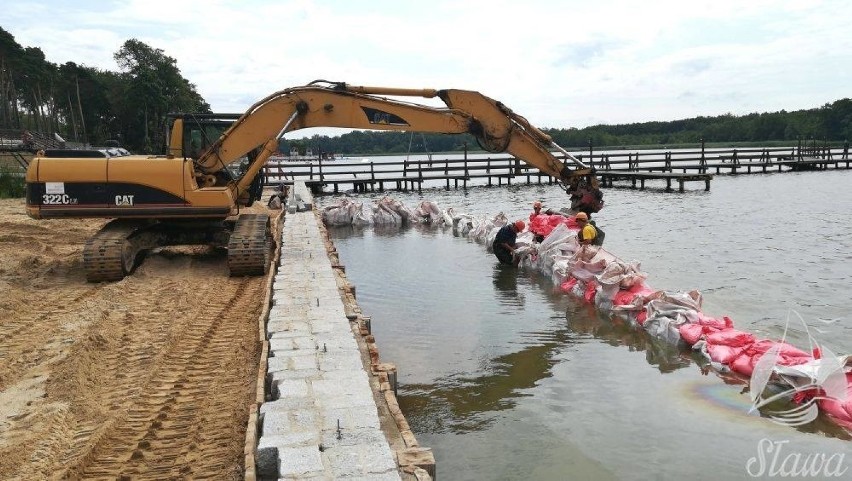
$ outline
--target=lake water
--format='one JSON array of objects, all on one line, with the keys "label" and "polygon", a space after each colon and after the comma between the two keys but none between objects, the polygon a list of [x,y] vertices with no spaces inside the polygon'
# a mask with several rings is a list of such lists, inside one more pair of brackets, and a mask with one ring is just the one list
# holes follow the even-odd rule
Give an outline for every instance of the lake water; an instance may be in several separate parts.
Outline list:
[{"label": "lake water", "polygon": [[[711,372],[704,374],[689,352],[679,351],[598,312],[591,306],[558,291],[549,278],[537,272],[501,268],[483,245],[453,236],[450,230],[417,227],[386,230],[338,228],[329,229],[365,314],[370,316],[382,359],[399,367],[399,400],[419,442],[435,451],[438,480],[586,479],[751,479],[765,460],[764,475],[772,468],[766,442],[782,449],[776,470],[788,454],[832,456],[852,473],[852,446],[834,427],[821,421],[801,429],[780,426],[748,411],[750,404],[744,383]],[[837,353],[852,353],[852,266],[852,171],[842,171],[716,176],[710,192],[662,193],[662,184],[651,190],[606,189],[606,206],[595,218],[606,233],[606,248],[626,260],[640,260],[651,287],[677,291],[699,289],[704,295],[703,311],[715,317],[730,316],[738,328],[771,338],[779,338],[792,311],[818,330],[811,333]],[[510,219],[527,218],[534,199],[554,208],[565,206],[568,197],[556,186],[521,186],[429,191],[420,194],[387,193],[414,209],[422,199],[469,214],[506,213]],[[791,324],[790,340],[808,350],[801,328]],[[339,199],[328,196],[317,199],[321,207]],[[367,202],[381,196],[362,193],[356,199]]]}]

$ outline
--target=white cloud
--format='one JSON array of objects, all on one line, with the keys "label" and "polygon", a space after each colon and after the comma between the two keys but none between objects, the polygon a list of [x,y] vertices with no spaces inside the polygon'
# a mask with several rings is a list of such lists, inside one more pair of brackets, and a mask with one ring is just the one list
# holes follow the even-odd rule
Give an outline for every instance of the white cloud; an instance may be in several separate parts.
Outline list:
[{"label": "white cloud", "polygon": [[845,33],[850,19],[845,1],[718,0],[637,2],[633,1],[431,1],[245,1],[241,2],[135,0],[106,4],[86,0],[67,7],[64,2],[33,2],[5,7],[5,26],[23,46],[41,47],[51,62],[71,61],[116,71],[112,55],[126,39],[136,38],[176,59],[180,69],[216,111],[239,112],[271,92],[319,78],[367,85],[472,89],[497,98],[540,127],[580,127],[596,123],[620,123],[733,113],[814,107],[848,96],[849,70],[852,58],[852,36]]}]

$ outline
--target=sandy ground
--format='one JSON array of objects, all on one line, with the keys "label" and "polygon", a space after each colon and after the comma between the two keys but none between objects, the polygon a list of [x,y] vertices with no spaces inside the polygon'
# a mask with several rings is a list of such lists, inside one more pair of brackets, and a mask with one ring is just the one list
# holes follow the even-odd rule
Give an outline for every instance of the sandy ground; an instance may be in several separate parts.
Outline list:
[{"label": "sandy ground", "polygon": [[[132,275],[119,282],[95,284],[85,282],[81,253],[85,240],[106,222],[102,220],[32,220],[26,217],[22,200],[0,200],[0,479],[164,479],[187,478],[242,479],[243,450],[249,405],[254,399],[259,349],[257,320],[262,308],[265,278],[228,278],[225,253],[199,247],[170,249],[148,256]],[[251,208],[265,212],[265,205]]]}]

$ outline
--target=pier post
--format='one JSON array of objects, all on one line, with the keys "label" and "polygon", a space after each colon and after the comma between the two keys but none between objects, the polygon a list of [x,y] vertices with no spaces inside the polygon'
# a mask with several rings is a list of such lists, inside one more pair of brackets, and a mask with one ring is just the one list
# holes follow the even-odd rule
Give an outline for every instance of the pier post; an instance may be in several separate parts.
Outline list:
[{"label": "pier post", "polygon": [[463,186],[465,190],[467,187],[467,181],[469,177],[468,162],[468,145],[466,141],[464,143],[464,177]]}]

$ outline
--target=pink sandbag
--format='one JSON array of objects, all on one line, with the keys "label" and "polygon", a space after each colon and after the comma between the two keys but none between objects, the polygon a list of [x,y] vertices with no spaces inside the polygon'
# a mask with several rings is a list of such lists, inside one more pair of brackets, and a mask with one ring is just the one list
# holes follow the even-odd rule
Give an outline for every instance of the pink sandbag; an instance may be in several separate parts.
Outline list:
[{"label": "pink sandbag", "polygon": [[569,219],[561,215],[556,214],[554,215],[540,214],[531,218],[530,221],[529,230],[537,235],[545,236],[549,235],[554,228],[560,224],[564,224],[570,228]]},{"label": "pink sandbag", "polygon": [[[699,311],[697,322],[684,324],[679,327],[679,331],[682,338],[690,345],[694,345],[703,336],[707,336],[725,330],[732,329],[733,323],[727,316],[720,320],[709,317]],[[718,340],[717,336],[714,340]]]},{"label": "pink sandbag", "polygon": [[652,288],[646,286],[643,282],[639,282],[627,289],[622,289],[617,292],[613,299],[613,306],[622,305],[633,305],[636,296],[645,296],[655,292]]},{"label": "pink sandbag", "polygon": [[636,317],[636,321],[641,325],[644,325],[644,323],[647,319],[647,312],[646,310],[642,310],[642,311],[638,313]]},{"label": "pink sandbag", "polygon": [[738,358],[744,349],[744,347],[721,345],[723,344],[710,344],[708,341],[707,350],[711,360],[727,365],[729,365]]},{"label": "pink sandbag", "polygon": [[588,303],[593,303],[596,293],[597,284],[598,284],[595,280],[591,280],[587,282],[584,297]]},{"label": "pink sandbag", "polygon": [[845,374],[847,386],[845,400],[840,400],[831,398],[827,399],[819,399],[818,405],[822,411],[828,414],[834,422],[848,429],[852,429],[852,373]]},{"label": "pink sandbag", "polygon": [[701,337],[704,333],[705,327],[698,324],[686,323],[681,325],[678,329],[681,337],[689,346],[694,345]]},{"label": "pink sandbag", "polygon": [[811,355],[789,344],[770,340],[760,340],[746,347],[736,359],[731,364],[731,369],[736,372],[747,376],[751,376],[755,365],[764,354],[771,348],[777,345],[781,347],[776,362],[779,365],[796,365],[805,363],[812,359]]},{"label": "pink sandbag", "polygon": [[569,277],[567,280],[560,285],[560,289],[564,292],[569,293],[571,292],[578,281],[577,279],[573,277]]},{"label": "pink sandbag", "polygon": [[707,341],[708,345],[719,345],[735,347],[744,347],[755,342],[755,335],[734,329],[725,329],[727,330],[718,331],[707,336]]},{"label": "pink sandbag", "polygon": [[733,328],[733,321],[729,317],[725,316],[721,320],[707,316],[699,311],[698,318],[698,322],[701,326],[705,326],[715,328],[716,330],[720,330],[729,329]]}]

